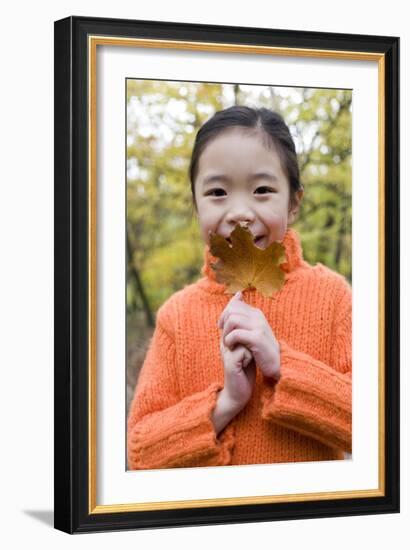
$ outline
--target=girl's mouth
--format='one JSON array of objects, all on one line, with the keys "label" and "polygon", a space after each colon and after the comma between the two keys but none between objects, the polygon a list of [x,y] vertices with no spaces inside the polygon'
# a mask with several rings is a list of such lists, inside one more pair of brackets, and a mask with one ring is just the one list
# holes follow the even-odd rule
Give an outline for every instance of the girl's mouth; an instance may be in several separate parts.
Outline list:
[{"label": "girl's mouth", "polygon": [[[264,237],[265,236],[262,235],[255,237],[253,241],[255,245],[257,245],[261,242]],[[226,239],[231,245],[232,243],[232,242],[230,237],[226,237]]]},{"label": "girl's mouth", "polygon": [[263,243],[264,235],[262,235],[257,237],[254,240],[254,244],[259,248],[264,248],[261,245],[262,241]]}]

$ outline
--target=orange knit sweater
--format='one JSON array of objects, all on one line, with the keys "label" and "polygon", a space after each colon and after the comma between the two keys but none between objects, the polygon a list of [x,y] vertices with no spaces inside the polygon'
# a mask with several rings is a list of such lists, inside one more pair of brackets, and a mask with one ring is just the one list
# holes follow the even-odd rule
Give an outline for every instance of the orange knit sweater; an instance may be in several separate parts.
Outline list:
[{"label": "orange knit sweater", "polygon": [[130,469],[212,466],[343,459],[343,451],[351,452],[351,289],[344,278],[319,263],[314,268],[303,260],[299,238],[293,229],[288,229],[283,240],[287,261],[282,267],[285,272],[285,285],[271,298],[266,298],[252,288],[243,292],[244,301],[263,312],[279,343],[281,355],[280,378],[278,382],[264,377],[258,368],[252,396],[246,406],[217,436],[211,418],[219,390],[223,388],[224,374],[219,345],[221,336],[216,322],[232,296],[224,294],[225,286],[216,282],[210,263],[216,260],[205,245],[202,278],[171,296],[158,310],[155,330],[141,371],[128,418],[128,460]]}]

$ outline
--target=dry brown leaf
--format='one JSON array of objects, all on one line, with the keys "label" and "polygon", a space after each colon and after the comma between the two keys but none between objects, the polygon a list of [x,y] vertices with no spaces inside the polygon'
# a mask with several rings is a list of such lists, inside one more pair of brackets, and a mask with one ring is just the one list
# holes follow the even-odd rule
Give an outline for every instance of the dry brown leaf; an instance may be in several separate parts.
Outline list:
[{"label": "dry brown leaf", "polygon": [[266,297],[270,297],[273,293],[281,288],[284,282],[284,273],[279,266],[286,261],[284,248],[281,243],[273,242],[265,250],[254,245],[253,236],[249,229],[237,224],[230,236],[231,244],[222,236],[212,233],[210,237],[210,251],[212,255],[219,258],[217,262],[210,265],[215,272],[217,281],[227,286],[225,293],[233,293],[253,287]]}]

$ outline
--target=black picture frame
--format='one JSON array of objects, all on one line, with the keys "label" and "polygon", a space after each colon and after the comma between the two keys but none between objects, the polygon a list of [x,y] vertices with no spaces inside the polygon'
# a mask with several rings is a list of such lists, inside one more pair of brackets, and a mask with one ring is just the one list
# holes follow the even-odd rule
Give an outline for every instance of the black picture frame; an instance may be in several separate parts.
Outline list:
[{"label": "black picture frame", "polygon": [[[55,198],[55,239],[54,243],[55,263],[55,355],[54,359],[55,437],[54,471],[55,528],[68,533],[283,520],[399,512],[399,317],[399,44],[399,37],[371,36],[165,22],[77,17],[69,17],[55,22],[55,126]],[[375,54],[383,66],[383,95],[384,131],[382,152],[384,159],[383,182],[383,205],[384,225],[382,237],[384,254],[383,321],[384,354],[383,361],[384,398],[383,417],[385,432],[383,455],[383,487],[376,496],[301,501],[149,510],[107,509],[96,507],[94,489],[90,484],[95,451],[89,443],[93,429],[92,408],[95,404],[95,381],[90,375],[90,330],[95,336],[95,320],[90,309],[90,280],[96,273],[90,273],[90,231],[95,231],[95,219],[89,207],[90,164],[95,153],[88,140],[96,128],[89,127],[90,59],[90,40],[92,36],[215,44],[302,49],[314,52],[354,52]]]}]

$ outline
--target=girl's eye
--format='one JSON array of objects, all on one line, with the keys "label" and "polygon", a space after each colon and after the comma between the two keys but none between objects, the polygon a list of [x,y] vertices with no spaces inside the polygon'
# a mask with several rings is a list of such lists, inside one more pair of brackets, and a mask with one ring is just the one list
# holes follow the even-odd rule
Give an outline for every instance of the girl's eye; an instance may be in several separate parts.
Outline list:
[{"label": "girl's eye", "polygon": [[275,191],[274,189],[267,186],[259,186],[255,191],[255,193],[259,194],[274,193]]},{"label": "girl's eye", "polygon": [[206,193],[207,197],[208,195],[215,196],[221,196],[226,195],[226,193],[224,189],[220,188],[215,188],[213,189],[212,189]]}]

